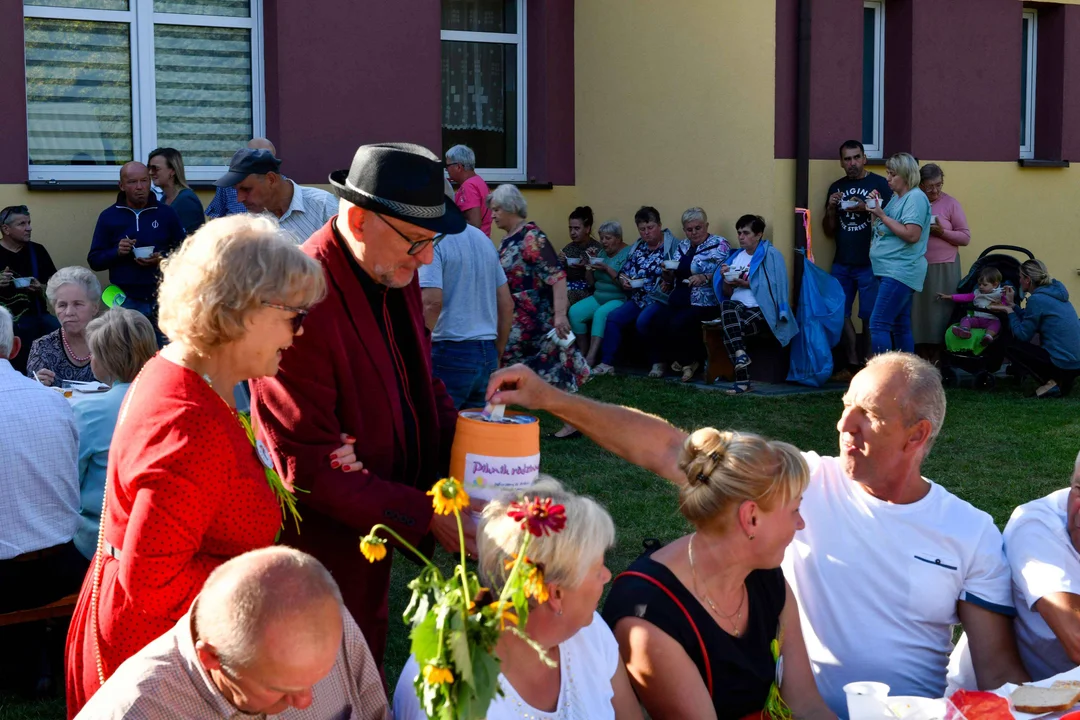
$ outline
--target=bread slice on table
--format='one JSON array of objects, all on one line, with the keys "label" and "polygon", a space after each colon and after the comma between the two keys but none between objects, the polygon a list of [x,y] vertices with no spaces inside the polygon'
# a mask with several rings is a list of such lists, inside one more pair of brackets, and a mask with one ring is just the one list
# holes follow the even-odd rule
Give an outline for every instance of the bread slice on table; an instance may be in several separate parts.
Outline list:
[{"label": "bread slice on table", "polygon": [[1011,699],[1015,711],[1031,714],[1042,714],[1070,709],[1080,701],[1080,682],[1067,682],[1059,681],[1051,687],[1046,688],[1029,685],[1022,685],[1012,692]]}]

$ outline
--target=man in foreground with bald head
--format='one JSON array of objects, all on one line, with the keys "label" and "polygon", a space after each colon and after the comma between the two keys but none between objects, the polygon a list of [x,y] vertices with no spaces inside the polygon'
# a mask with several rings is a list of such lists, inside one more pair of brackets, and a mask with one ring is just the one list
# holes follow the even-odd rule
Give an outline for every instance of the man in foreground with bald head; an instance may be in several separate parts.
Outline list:
[{"label": "man in foreground with bald head", "polygon": [[128,162],[121,168],[118,197],[115,204],[105,209],[99,216],[87,260],[91,270],[109,272],[109,282],[121,288],[125,295],[124,308],[139,310],[156,325],[157,308],[156,290],[159,279],[159,265],[163,257],[178,247],[184,240],[185,232],[175,211],[166,204],[159,204],[150,188],[149,168],[139,162]]},{"label": "man in foreground with bald head", "polygon": [[132,720],[180,717],[201,720],[273,716],[297,719],[350,718],[354,720],[387,720],[389,716],[384,688],[362,633],[343,606],[338,586],[322,564],[311,556],[291,548],[278,546],[248,552],[225,563],[212,572],[190,609],[173,628],[123,663],[80,712],[79,720]]}]

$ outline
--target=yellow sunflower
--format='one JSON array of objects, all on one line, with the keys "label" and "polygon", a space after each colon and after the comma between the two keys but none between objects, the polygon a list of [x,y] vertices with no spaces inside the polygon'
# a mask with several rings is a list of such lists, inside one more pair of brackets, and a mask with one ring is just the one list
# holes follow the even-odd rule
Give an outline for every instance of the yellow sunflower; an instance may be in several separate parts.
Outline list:
[{"label": "yellow sunflower", "polygon": [[470,501],[461,482],[454,478],[445,478],[438,481],[427,494],[433,496],[433,506],[436,513],[443,515],[450,515],[456,510],[460,511],[469,507]]},{"label": "yellow sunflower", "polygon": [[431,665],[426,665],[423,670],[423,675],[426,682],[430,685],[436,685],[440,684],[453,683],[454,677],[452,673],[448,668]]},{"label": "yellow sunflower", "polygon": [[386,542],[385,539],[373,535],[369,535],[361,539],[360,547],[361,553],[369,562],[374,563],[385,558],[387,554]]}]

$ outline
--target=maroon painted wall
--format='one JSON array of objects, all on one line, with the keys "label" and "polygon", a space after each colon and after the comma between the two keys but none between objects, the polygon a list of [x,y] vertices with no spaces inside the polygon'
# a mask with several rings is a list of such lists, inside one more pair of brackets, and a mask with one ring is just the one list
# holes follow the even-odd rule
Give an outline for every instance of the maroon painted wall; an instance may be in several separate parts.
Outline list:
[{"label": "maroon painted wall", "polygon": [[912,87],[913,58],[912,35],[916,0],[890,0],[885,9],[885,61],[884,94],[884,157],[900,151],[912,152]]},{"label": "maroon painted wall", "polygon": [[[811,28],[810,154],[812,159],[836,159],[841,142],[861,136],[862,28],[862,0],[819,0],[812,5]],[[797,150],[797,73],[798,0],[777,0],[776,19],[775,157],[794,158]]]},{"label": "maroon painted wall", "polygon": [[283,171],[300,183],[326,183],[330,171],[348,167],[355,149],[364,143],[396,141],[422,144],[441,157],[440,106],[441,99],[440,0],[394,0],[390,2],[294,2],[290,0],[266,0],[266,47],[267,131],[283,160]]},{"label": "maroon painted wall", "polygon": [[774,154],[776,158],[795,158],[797,151],[797,74],[798,56],[797,45],[798,23],[798,0],[776,0],[776,50],[774,130]]},{"label": "maroon painted wall", "polygon": [[1065,40],[1063,51],[1063,82],[1062,159],[1080,162],[1080,6],[1071,5],[1063,7],[1064,13],[1063,22],[1065,29],[1064,34]]},{"label": "maroon painted wall", "polygon": [[5,98],[4,106],[0,113],[0,183],[17,183],[25,181],[28,176],[28,157],[26,116],[25,71],[23,57],[24,37],[24,26],[21,1],[0,2],[0,43],[5,59],[0,64],[0,97]]},{"label": "maroon painted wall", "polygon": [[[1021,21],[1022,4],[1016,0],[889,0],[886,9],[886,35],[896,16],[894,9],[899,5],[911,5],[910,59],[892,67],[887,62],[886,89],[902,84],[903,63],[911,67],[910,113],[895,109],[903,118],[899,126],[910,125],[909,145],[889,143],[889,128],[894,116],[886,111],[886,152],[909,150],[919,157],[950,160],[1013,161],[1018,158],[1020,127]],[[892,57],[888,36],[885,50]]]},{"label": "maroon painted wall", "polygon": [[546,0],[546,2],[527,2],[527,36],[526,40],[527,62],[527,174],[530,182],[549,182],[559,185],[571,185],[575,183],[574,5],[572,0]]}]

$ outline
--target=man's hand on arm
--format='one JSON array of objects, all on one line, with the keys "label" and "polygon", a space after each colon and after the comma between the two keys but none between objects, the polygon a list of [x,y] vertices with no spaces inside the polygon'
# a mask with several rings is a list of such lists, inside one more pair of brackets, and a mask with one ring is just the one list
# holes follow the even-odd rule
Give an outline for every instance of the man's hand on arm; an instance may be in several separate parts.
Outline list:
[{"label": "man's hand on arm", "polygon": [[1042,617],[1053,632],[1073,663],[1080,665],[1080,595],[1064,592],[1046,594],[1035,603],[1034,608]]}]

